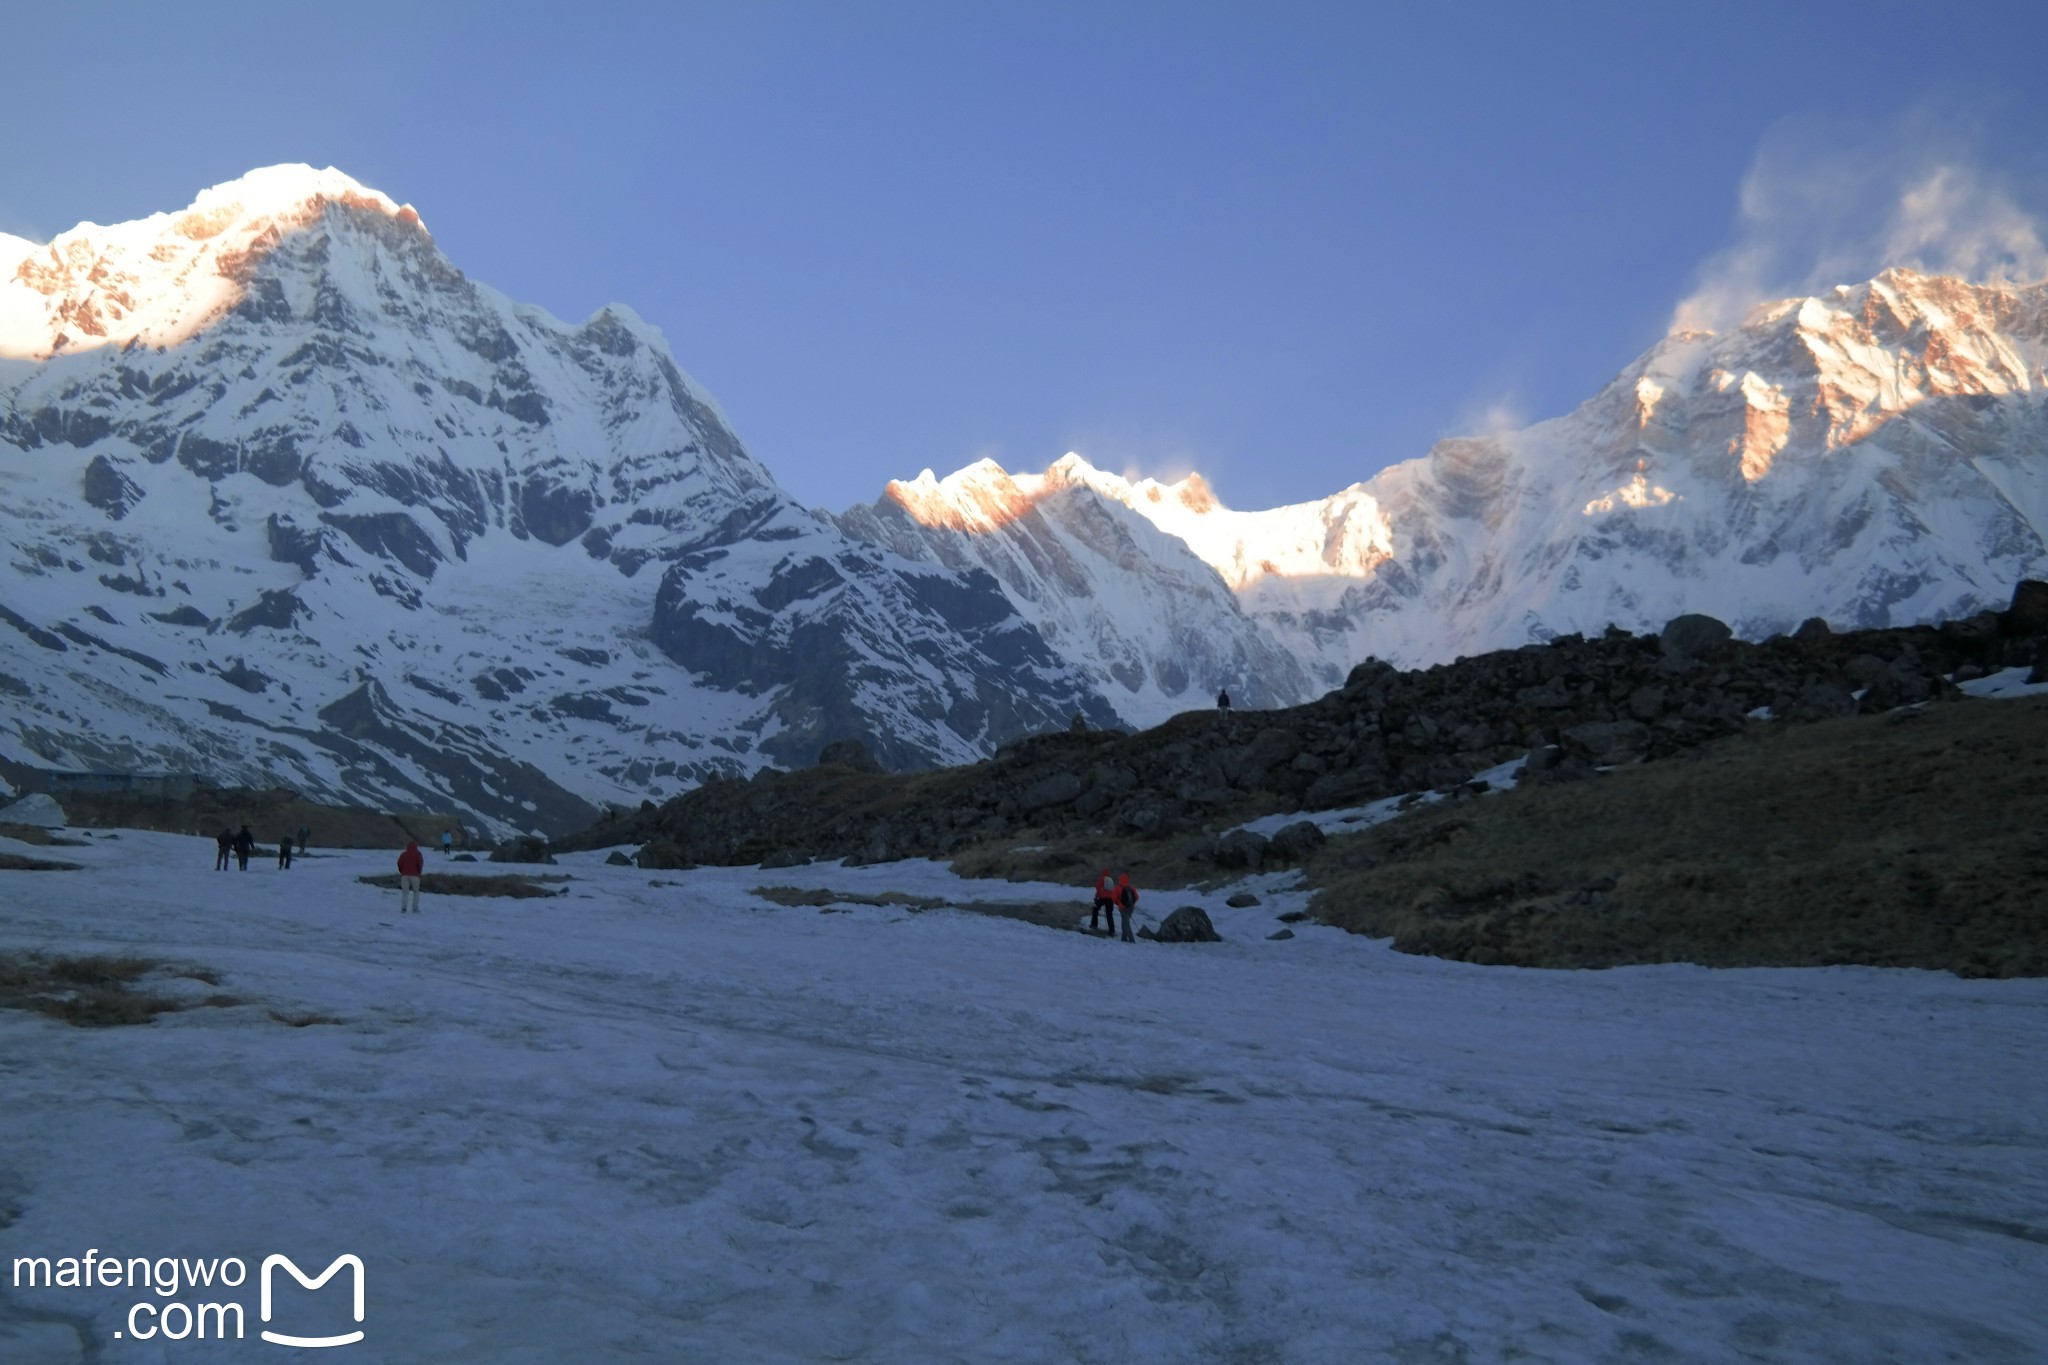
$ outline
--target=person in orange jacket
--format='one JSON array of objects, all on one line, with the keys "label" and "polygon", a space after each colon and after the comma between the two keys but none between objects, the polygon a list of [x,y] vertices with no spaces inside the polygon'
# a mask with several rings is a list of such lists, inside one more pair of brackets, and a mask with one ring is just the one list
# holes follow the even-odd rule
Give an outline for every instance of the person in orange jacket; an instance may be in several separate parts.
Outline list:
[{"label": "person in orange jacket", "polygon": [[1132,930],[1132,915],[1139,896],[1137,889],[1132,885],[1128,871],[1119,877],[1116,888],[1116,901],[1121,913],[1121,939],[1125,942],[1135,942]]},{"label": "person in orange jacket", "polygon": [[1094,898],[1088,927],[1090,932],[1096,931],[1098,916],[1101,921],[1103,933],[1115,932],[1115,883],[1111,870],[1105,867],[1100,872],[1094,886]]},{"label": "person in orange jacket", "polygon": [[398,857],[397,866],[400,879],[401,899],[401,913],[419,913],[420,880],[423,870],[423,855],[415,841],[409,841],[405,849]]}]

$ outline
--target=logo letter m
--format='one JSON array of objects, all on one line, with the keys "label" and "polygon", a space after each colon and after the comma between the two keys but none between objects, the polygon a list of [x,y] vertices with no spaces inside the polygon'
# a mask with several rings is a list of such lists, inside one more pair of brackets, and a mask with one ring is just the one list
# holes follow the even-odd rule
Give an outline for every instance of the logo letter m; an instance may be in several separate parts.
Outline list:
[{"label": "logo letter m", "polygon": [[[282,1266],[304,1289],[317,1291],[345,1267],[354,1271],[353,1294],[353,1319],[360,1324],[365,1316],[364,1268],[362,1261],[355,1254],[345,1254],[337,1258],[316,1278],[308,1278],[287,1256],[271,1253],[262,1263],[260,1273],[260,1318],[267,1324],[272,1317],[272,1272]],[[266,1330],[260,1333],[264,1341],[287,1346],[314,1348],[341,1346],[361,1341],[365,1334],[361,1329],[343,1335],[320,1337],[298,1337]]]}]

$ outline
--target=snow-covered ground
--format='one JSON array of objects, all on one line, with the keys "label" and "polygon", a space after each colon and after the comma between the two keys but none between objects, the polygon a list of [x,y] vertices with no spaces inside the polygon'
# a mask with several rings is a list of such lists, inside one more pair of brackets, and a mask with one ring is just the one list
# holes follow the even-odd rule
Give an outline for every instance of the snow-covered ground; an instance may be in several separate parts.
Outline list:
[{"label": "snow-covered ground", "polygon": [[1200,902],[1229,941],[1217,946],[1132,946],[949,910],[780,908],[748,894],[763,883],[1010,901],[1079,890],[962,884],[930,864],[648,873],[577,855],[564,898],[522,901],[430,897],[418,918],[355,877],[391,867],[390,854],[318,852],[291,871],[211,872],[211,842],[131,831],[75,849],[0,848],[86,863],[85,872],[0,872],[0,949],[141,953],[213,968],[246,1005],[164,1015],[152,1026],[81,1031],[31,1013],[0,1011],[0,1249],[14,1257],[240,1257],[243,1287],[180,1291],[177,1302],[241,1301],[244,1342],[133,1340],[129,1305],[171,1303],[150,1290],[0,1286],[0,1359],[143,1362],[278,1357],[256,1334],[345,1304],[346,1289],[280,1289],[276,1322],[258,1320],[258,1266],[279,1251],[312,1275],[346,1252],[365,1263],[365,1338],[338,1358],[369,1361],[939,1361],[2040,1360],[2048,1357],[2048,985],[1874,970],[1534,972],[1414,959],[1319,926],[1266,939],[1303,895],[1254,879],[1265,906],[1230,911],[1217,895],[1151,894],[1140,918]]}]

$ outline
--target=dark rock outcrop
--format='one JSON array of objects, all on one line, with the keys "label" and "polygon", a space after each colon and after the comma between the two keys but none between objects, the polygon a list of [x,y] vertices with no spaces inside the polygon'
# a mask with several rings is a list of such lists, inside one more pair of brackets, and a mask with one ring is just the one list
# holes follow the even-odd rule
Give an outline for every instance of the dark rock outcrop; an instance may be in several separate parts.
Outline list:
[{"label": "dark rock outcrop", "polygon": [[523,835],[508,840],[493,848],[488,860],[495,863],[526,864],[554,864],[557,860],[553,857],[548,840],[537,836]]},{"label": "dark rock outcrop", "polygon": [[1485,769],[1528,755],[1523,781],[1543,783],[1593,779],[1602,767],[1667,759],[1773,715],[1781,725],[1959,698],[1951,679],[2033,664],[2048,636],[2012,635],[2007,625],[2033,618],[2009,612],[1945,625],[1839,632],[1817,629],[1750,643],[1701,625],[1678,658],[1660,636],[1575,636],[1405,672],[1373,660],[1354,668],[1345,687],[1305,706],[1260,713],[1254,732],[1238,717],[1211,710],[1190,711],[1141,734],[1055,728],[1004,744],[991,760],[912,776],[825,768],[707,785],[657,808],[609,821],[572,841],[579,848],[670,838],[699,863],[744,864],[793,848],[818,858],[946,857],[981,840],[1099,834],[1155,840],[1209,831],[1198,846],[1224,869],[1257,868],[1298,857],[1251,835],[1216,841],[1214,832],[1272,812],[1337,809],[1408,793],[1461,790]]},{"label": "dark rock outcrop", "polygon": [[1205,943],[1223,941],[1205,911],[1197,906],[1188,905],[1175,909],[1150,935],[1154,941],[1164,943]]}]

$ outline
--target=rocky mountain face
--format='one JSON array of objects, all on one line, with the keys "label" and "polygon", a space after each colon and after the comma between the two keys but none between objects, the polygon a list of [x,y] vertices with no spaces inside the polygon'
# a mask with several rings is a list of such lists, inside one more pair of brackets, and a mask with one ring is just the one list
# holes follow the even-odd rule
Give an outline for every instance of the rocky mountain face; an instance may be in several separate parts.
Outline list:
[{"label": "rocky mountain face", "polygon": [[963,762],[1018,734],[1113,713],[982,571],[922,563],[855,541],[784,494],[650,327],[616,305],[572,326],[469,280],[441,254],[415,212],[335,172],[278,166],[206,192],[187,210],[106,228],[86,223],[45,245],[0,236],[0,535],[6,546],[0,607],[0,760],[38,768],[193,771],[224,785],[289,785],[316,799],[468,811],[486,831],[578,827],[606,800],[637,800],[771,762],[808,764],[827,741],[856,737],[898,767]]},{"label": "rocky mountain face", "polygon": [[1260,708],[1292,704],[1322,690],[1297,658],[1242,609],[1229,584],[1180,537],[1103,490],[1115,480],[1070,454],[1041,476],[1012,476],[986,459],[938,482],[928,470],[911,482],[892,482],[875,504],[854,508],[836,519],[848,534],[895,553],[962,572],[986,571],[1052,646],[1089,673],[1091,681],[1129,722],[1153,725],[1182,710],[1212,704],[1217,692],[1227,687],[1238,705]]},{"label": "rocky mountain face", "polygon": [[992,759],[933,774],[879,774],[835,763],[802,774],[762,773],[751,781],[711,783],[655,809],[623,814],[572,838],[570,848],[643,843],[643,865],[787,863],[809,859],[943,857],[984,842],[1043,844],[1099,835],[1127,844],[1176,839],[1197,863],[1240,867],[1299,855],[1315,838],[1269,841],[1243,830],[1217,839],[1217,829],[1255,816],[1343,808],[1430,788],[1455,791],[1481,772],[1526,756],[1524,781],[1553,782],[1591,778],[1601,767],[1667,758],[1756,724],[1793,724],[1961,698],[1954,681],[2024,664],[2048,681],[2048,584],[2030,581],[2011,594],[2010,606],[1943,624],[1837,633],[1817,618],[1759,644],[1733,637],[1725,624],[1701,615],[1679,616],[1658,633],[1571,635],[1411,671],[1378,660],[1356,666],[1343,687],[1303,706],[1263,712],[1194,711],[1137,734],[1081,730],[1032,736],[1002,747]]},{"label": "rocky mountain face", "polygon": [[[1978,285],[1896,269],[1864,284],[1762,307],[1736,332],[1670,335],[1572,414],[1518,431],[1450,441],[1321,501],[1249,513],[1223,507],[1197,476],[1174,484],[1124,481],[1069,455],[1042,476],[1010,477],[985,463],[947,479],[890,484],[882,500],[841,520],[855,534],[938,563],[981,563],[1133,720],[1257,678],[1265,695],[1296,702],[1339,683],[1368,656],[1414,666],[1613,625],[1640,632],[1686,611],[1710,613],[1759,640],[1817,614],[1842,629],[1952,620],[1998,605],[2013,582],[2048,569],[2048,285]],[[1141,584],[1121,616],[1097,608],[1120,580]],[[1135,517],[1171,537],[1166,542],[1128,529]],[[1175,667],[1200,678],[1200,687],[1172,688]]]}]

